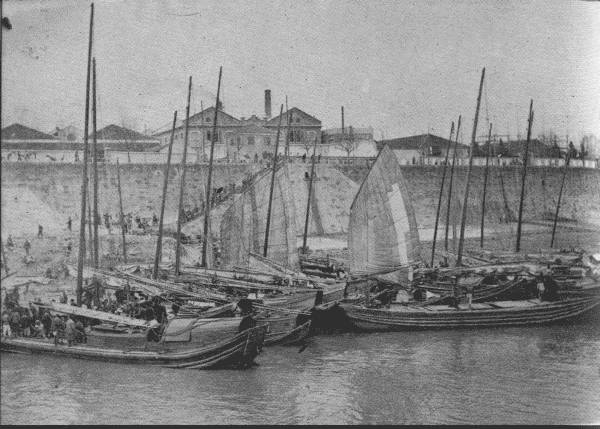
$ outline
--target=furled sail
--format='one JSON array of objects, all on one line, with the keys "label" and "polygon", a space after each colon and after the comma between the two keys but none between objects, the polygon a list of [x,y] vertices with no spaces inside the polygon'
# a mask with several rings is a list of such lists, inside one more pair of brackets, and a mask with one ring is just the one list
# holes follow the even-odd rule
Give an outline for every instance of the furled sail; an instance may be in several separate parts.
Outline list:
[{"label": "furled sail", "polygon": [[[262,255],[265,235],[270,185],[272,170],[267,170],[259,173],[256,177],[233,202],[223,215],[221,226],[222,263],[226,267],[248,267],[250,263],[249,256],[250,252]],[[267,258],[291,269],[299,269],[299,262],[296,241],[295,205],[290,190],[290,183],[287,165],[283,164],[278,169],[275,176]]]},{"label": "furled sail", "polygon": [[385,279],[400,282],[407,272],[407,266],[420,258],[420,244],[414,210],[396,157],[387,146],[382,149],[363,182],[351,206],[349,221],[348,243],[351,260],[351,273],[355,275],[378,275],[386,274]]}]

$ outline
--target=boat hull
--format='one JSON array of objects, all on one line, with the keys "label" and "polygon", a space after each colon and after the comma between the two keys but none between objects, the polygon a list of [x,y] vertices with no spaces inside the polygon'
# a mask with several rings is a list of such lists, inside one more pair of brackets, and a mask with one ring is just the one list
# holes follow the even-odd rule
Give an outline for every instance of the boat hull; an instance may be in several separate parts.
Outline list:
[{"label": "boat hull", "polygon": [[23,353],[32,354],[37,353],[83,359],[115,362],[133,364],[147,364],[178,368],[208,369],[215,368],[245,368],[251,366],[263,345],[266,332],[266,326],[258,326],[242,332],[232,338],[207,346],[196,348],[180,348],[167,345],[160,346],[156,345],[152,350],[133,350],[101,348],[84,345],[75,345],[70,347],[62,344],[56,345],[52,342],[43,339],[2,337],[0,341],[0,350],[4,352]]},{"label": "boat hull", "polygon": [[428,329],[469,328],[532,325],[545,324],[572,319],[600,306],[600,297],[581,297],[555,302],[534,303],[533,300],[527,301],[519,301],[519,303],[529,303],[529,306],[521,307],[516,304],[512,307],[505,308],[493,307],[488,303],[489,308],[469,310],[466,305],[461,305],[459,310],[449,308],[441,310],[424,307],[406,307],[404,311],[366,308],[344,303],[339,304],[344,310],[349,321],[354,328],[363,331],[386,331]]}]

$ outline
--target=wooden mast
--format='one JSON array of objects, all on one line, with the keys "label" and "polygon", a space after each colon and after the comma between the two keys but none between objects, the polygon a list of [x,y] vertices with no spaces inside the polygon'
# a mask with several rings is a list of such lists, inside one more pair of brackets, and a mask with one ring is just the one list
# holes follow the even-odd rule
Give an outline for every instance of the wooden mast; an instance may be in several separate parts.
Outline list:
[{"label": "wooden mast", "polygon": [[178,210],[176,243],[175,260],[175,275],[179,277],[180,261],[181,231],[181,226],[182,218],[184,193],[186,170],[188,134],[189,116],[191,95],[192,81],[192,75],[189,79],[186,113],[186,119],[184,135],[184,149],[181,163],[182,169],[180,186]]},{"label": "wooden mast", "polygon": [[94,240],[93,236],[92,215],[92,211],[91,206],[92,208],[91,197],[91,192],[89,188],[90,179],[88,176],[87,204],[87,221],[88,233],[89,261],[90,265],[93,265],[94,256],[93,255],[93,244]]},{"label": "wooden mast", "polygon": [[219,99],[221,86],[222,66],[220,66],[219,73],[218,84],[213,125],[211,140],[211,147],[209,159],[209,168],[206,186],[206,200],[204,214],[204,229],[201,267],[207,267],[207,257],[209,234],[209,220],[211,204],[211,199],[212,173],[213,167],[214,147],[216,139],[219,104],[220,103]]},{"label": "wooden mast", "polygon": [[484,231],[485,211],[486,195],[488,175],[489,165],[489,161],[491,154],[491,136],[493,124],[492,126],[491,122],[489,126],[488,141],[487,139],[488,149],[486,155],[486,161],[484,173],[484,181],[483,188],[482,207],[481,222],[480,239],[480,248],[483,248],[484,238]]},{"label": "wooden mast", "polygon": [[452,120],[450,135],[444,163],[442,179],[439,196],[436,214],[432,246],[431,261],[431,267],[435,266],[434,265],[434,261],[436,244],[440,212],[442,201],[444,185],[447,169],[448,160],[454,131],[454,123]]},{"label": "wooden mast", "polygon": [[529,146],[531,135],[531,131],[533,119],[533,101],[531,98],[530,105],[528,122],[527,141],[526,139],[524,158],[524,164],[522,172],[522,182],[520,198],[519,205],[519,209],[517,229],[516,248],[516,252],[520,251],[522,220],[523,205],[525,192],[525,185],[527,170]]},{"label": "wooden mast", "polygon": [[158,267],[162,253],[162,242],[165,206],[169,175],[171,157],[177,118],[177,110],[174,114],[173,122],[168,151],[167,162],[165,168],[164,174],[162,198],[161,205],[159,225],[153,271],[152,278],[156,281],[158,274]]},{"label": "wooden mast", "polygon": [[272,174],[270,186],[269,198],[267,215],[266,224],[265,237],[263,251],[263,255],[266,259],[268,251],[268,245],[270,225],[271,217],[272,203],[274,187],[275,177],[277,166],[279,141],[283,110],[283,103],[280,109],[279,121],[277,131],[275,149],[274,158],[273,156]]},{"label": "wooden mast", "polygon": [[92,60],[92,127],[93,133],[92,140],[93,174],[93,246],[94,250],[93,255],[93,264],[94,268],[99,268],[99,247],[98,224],[99,217],[98,208],[98,171],[97,148],[97,131],[96,96],[96,62],[95,57]]},{"label": "wooden mast", "polygon": [[289,154],[289,135],[291,122],[291,118],[289,113],[288,102],[288,98],[286,94],[285,108],[286,106],[286,119],[287,123],[285,139],[285,149],[284,154],[286,163],[288,162]]},{"label": "wooden mast", "polygon": [[200,104],[200,112],[202,125],[200,128],[200,130],[202,134],[202,145],[201,149],[202,153],[202,162],[204,161],[205,151],[205,133],[203,129],[204,125],[204,115],[203,102],[201,99]]},{"label": "wooden mast", "polygon": [[125,224],[123,207],[122,198],[122,192],[120,176],[120,168],[118,158],[117,159],[117,180],[119,201],[120,221],[121,227],[122,241],[123,263],[127,263],[126,239],[125,234]]},{"label": "wooden mast", "polygon": [[451,167],[450,174],[448,194],[447,205],[445,228],[444,250],[445,250],[444,262],[447,264],[448,245],[450,217],[450,213],[452,197],[453,180],[454,170],[457,155],[458,142],[459,134],[461,126],[461,115],[459,115],[455,139],[454,150]]},{"label": "wooden mast", "polygon": [[318,138],[316,136],[313,149],[313,156],[311,168],[311,172],[309,186],[307,204],[305,222],[303,238],[303,245],[302,250],[306,255],[307,247],[307,238],[309,223],[310,208],[312,193],[314,177],[316,156],[316,152],[317,142]]},{"label": "wooden mast", "polygon": [[481,97],[485,74],[485,67],[482,71],[478,96],[476,110],[474,119],[473,128],[469,158],[469,162],[467,174],[465,192],[463,202],[459,239],[456,266],[461,266],[462,262],[462,257],[464,242],[464,236],[467,210],[470,181],[474,153],[476,134],[478,119]]},{"label": "wooden mast", "polygon": [[90,19],[88,49],[87,71],[86,84],[86,93],[84,131],[84,148],[83,163],[81,196],[79,241],[78,262],[76,290],[77,305],[80,306],[83,292],[83,265],[86,245],[85,236],[87,190],[88,174],[87,170],[88,152],[89,111],[90,74],[92,46],[93,23],[94,9],[94,3],[91,4]]},{"label": "wooden mast", "polygon": [[551,239],[550,248],[552,248],[554,244],[555,234],[559,212],[563,191],[569,163],[570,161],[570,155],[568,151],[565,158],[565,164],[561,181],[561,185],[558,198],[554,219]]}]

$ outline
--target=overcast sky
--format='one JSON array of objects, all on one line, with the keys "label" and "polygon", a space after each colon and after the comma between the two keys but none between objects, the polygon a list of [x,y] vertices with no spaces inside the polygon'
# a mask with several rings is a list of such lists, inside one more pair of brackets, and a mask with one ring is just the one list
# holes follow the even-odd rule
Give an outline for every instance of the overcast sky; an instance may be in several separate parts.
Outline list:
[{"label": "overcast sky", "polygon": [[[114,123],[153,129],[169,123],[174,109],[184,116],[188,75],[193,75],[192,112],[200,110],[200,102],[214,105],[219,65],[223,66],[223,95],[225,111],[239,117],[264,114],[263,89],[272,89],[274,116],[288,94],[289,103],[319,118],[325,127],[340,127],[340,106],[345,105],[346,124],[374,127],[376,139],[431,132],[443,136],[448,135],[451,121],[463,114],[464,141],[470,138],[481,68],[487,68],[478,135],[486,134],[488,117],[499,134],[526,134],[528,99],[534,98],[534,136],[547,129],[563,135],[600,134],[600,2],[538,1],[294,1],[185,1],[95,1],[94,53],[98,64],[98,126]],[[3,13],[12,21],[12,30],[2,29],[2,126],[18,122],[46,131],[71,123],[83,129],[89,3],[79,0],[23,1],[3,1]]]}]

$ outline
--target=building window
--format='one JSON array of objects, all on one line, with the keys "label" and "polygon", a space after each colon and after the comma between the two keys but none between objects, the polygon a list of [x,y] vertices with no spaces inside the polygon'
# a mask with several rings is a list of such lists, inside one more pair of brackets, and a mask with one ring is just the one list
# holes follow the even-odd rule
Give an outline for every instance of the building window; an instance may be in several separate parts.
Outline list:
[{"label": "building window", "polygon": [[236,140],[238,147],[241,146],[241,137],[239,136],[237,136]]},{"label": "building window", "polygon": [[271,140],[270,136],[265,136],[264,139],[264,144],[268,146],[269,145],[271,144]]},{"label": "building window", "polygon": [[248,136],[247,141],[248,145],[253,145],[255,144],[255,140],[254,136]]},{"label": "building window", "polygon": [[293,143],[296,142],[302,142],[303,140],[303,131],[301,130],[289,130],[288,135],[288,140]]},{"label": "building window", "polygon": [[205,120],[206,123],[210,123],[210,118],[208,117],[206,117]]}]

